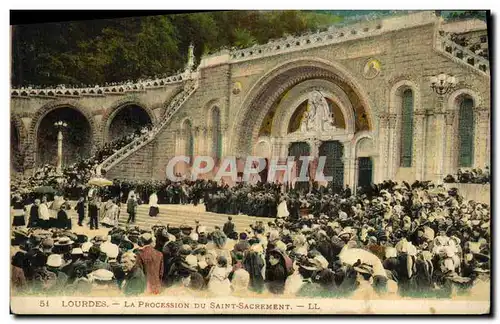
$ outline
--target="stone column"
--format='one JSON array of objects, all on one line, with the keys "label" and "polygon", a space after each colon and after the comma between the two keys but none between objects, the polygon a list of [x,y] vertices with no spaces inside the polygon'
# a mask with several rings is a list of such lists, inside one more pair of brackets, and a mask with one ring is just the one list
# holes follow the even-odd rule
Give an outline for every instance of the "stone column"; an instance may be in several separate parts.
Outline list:
[{"label": "stone column", "polygon": [[399,127],[397,127],[398,123],[398,115],[395,113],[389,113],[388,116],[388,126],[390,135],[389,148],[389,153],[388,170],[387,179],[394,179],[396,175],[397,171],[399,167],[399,159],[400,151],[401,135],[399,131]]},{"label": "stone column", "polygon": [[474,108],[474,167],[484,169],[485,166],[490,164],[490,161],[488,161],[488,147],[489,125],[490,121],[489,116],[490,113],[488,109],[483,107]]},{"label": "stone column", "polygon": [[445,120],[444,97],[442,96],[438,96],[437,101],[435,112],[435,127],[433,137],[434,135],[436,139],[435,152],[434,150],[436,164],[435,165],[435,181],[439,184],[443,182],[444,172],[445,147],[446,143],[445,126]]},{"label": "stone column", "polygon": [[426,127],[425,123],[426,119],[426,114],[425,110],[414,110],[414,128],[413,133],[414,135],[413,140],[413,144],[414,150],[412,158],[415,164],[415,176],[416,180],[424,180],[425,160],[425,141]]},{"label": "stone column", "polygon": [[387,113],[380,113],[379,116],[379,159],[380,163],[377,167],[377,177],[374,182],[376,183],[381,182],[386,179],[387,179],[388,171],[387,165],[388,167],[389,147],[389,136],[388,123],[389,119]]},{"label": "stone column", "polygon": [[62,168],[63,152],[62,153],[63,137],[62,130],[58,130],[57,141],[58,146],[57,151],[57,164],[56,169],[57,173],[61,173],[62,172]]},{"label": "stone column", "polygon": [[447,110],[445,114],[446,127],[445,132],[446,136],[445,137],[445,147],[444,166],[443,170],[444,176],[455,172],[455,165],[453,156],[454,156],[453,152],[455,145],[454,131],[456,112],[455,110]]},{"label": "stone column", "polygon": [[355,188],[355,157],[352,153],[352,143],[349,139],[349,141],[346,141],[342,142],[344,149],[343,163],[344,163],[344,187],[346,186],[345,185],[349,185],[352,191],[353,185]]}]

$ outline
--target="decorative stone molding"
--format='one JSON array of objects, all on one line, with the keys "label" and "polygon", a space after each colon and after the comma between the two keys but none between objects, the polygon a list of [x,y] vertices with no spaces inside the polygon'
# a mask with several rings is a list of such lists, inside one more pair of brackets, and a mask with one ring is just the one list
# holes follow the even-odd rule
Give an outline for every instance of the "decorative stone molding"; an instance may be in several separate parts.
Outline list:
[{"label": "decorative stone molding", "polygon": [[490,77],[490,68],[488,60],[474,53],[468,49],[459,45],[452,40],[449,36],[437,36],[436,39],[435,48],[441,52],[446,54],[450,56],[455,60],[459,61],[468,65],[481,74],[485,76]]},{"label": "decorative stone molding", "polygon": [[[365,109],[370,129],[372,128],[372,112],[368,97],[351,73],[340,64],[316,58],[300,58],[282,64],[271,71],[256,82],[243,101],[233,124],[231,133],[234,139],[231,145],[234,150],[238,150],[248,151],[252,149],[249,145],[249,139],[257,139],[259,128],[262,121],[272,105],[289,89],[303,81],[311,79],[320,79],[329,80],[336,83],[341,82],[352,88]],[[248,133],[249,127],[252,134]],[[236,131],[240,134],[236,137]]]},{"label": "decorative stone molding", "polygon": [[389,124],[389,113],[385,112],[381,112],[380,114],[379,112],[379,122],[380,128],[388,128]]},{"label": "decorative stone molding", "polygon": [[342,113],[346,126],[346,131],[350,133],[355,133],[355,120],[354,109],[349,98],[342,88],[335,84],[326,80],[307,80],[295,86],[287,92],[286,98],[279,102],[279,106],[276,110],[273,119],[271,134],[274,136],[286,136],[287,134],[288,126],[293,115],[300,104],[308,99],[309,94],[313,91],[318,90],[324,97],[329,99],[339,107]]},{"label": "decorative stone molding", "polygon": [[241,82],[235,82],[233,85],[232,92],[234,95],[238,95],[241,92],[242,88]]},{"label": "decorative stone molding", "polygon": [[391,129],[395,129],[397,124],[398,114],[394,113],[390,113],[389,115],[388,113],[388,118],[389,128]]},{"label": "decorative stone molding", "polygon": [[454,124],[456,114],[455,111],[449,110],[445,112],[445,115],[446,125],[450,126]]}]

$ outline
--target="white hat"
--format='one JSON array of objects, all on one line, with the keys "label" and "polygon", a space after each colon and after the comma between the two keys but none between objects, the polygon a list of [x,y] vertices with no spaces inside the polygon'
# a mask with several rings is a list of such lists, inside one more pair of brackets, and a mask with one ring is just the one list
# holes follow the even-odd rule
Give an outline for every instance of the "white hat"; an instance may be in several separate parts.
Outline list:
[{"label": "white hat", "polygon": [[51,254],[47,259],[46,265],[52,267],[58,268],[58,267],[62,266],[63,263],[62,256],[58,254]]},{"label": "white hat", "polygon": [[73,248],[71,252],[71,254],[77,255],[78,254],[83,254],[83,250],[80,248]]},{"label": "white hat", "polygon": [[396,248],[390,247],[386,247],[385,252],[385,254],[386,258],[397,257],[397,252]]},{"label": "white hat", "polygon": [[101,247],[101,252],[105,253],[109,259],[116,259],[119,253],[119,248],[117,245],[108,243],[107,244],[103,244]]},{"label": "white hat", "polygon": [[195,241],[198,241],[199,235],[194,232],[193,231],[190,235],[190,238]]},{"label": "white hat", "polygon": [[198,260],[196,256],[194,255],[187,255],[185,259],[186,263],[191,267],[196,267],[198,264]]},{"label": "white hat", "polygon": [[201,226],[199,227],[198,228],[198,233],[206,233],[206,226]]},{"label": "white hat", "polygon": [[114,276],[113,272],[110,271],[105,269],[98,269],[89,274],[89,276],[95,280],[106,281],[110,281],[112,280]]},{"label": "white hat", "polygon": [[81,248],[84,253],[87,253],[89,250],[93,245],[94,244],[90,242],[86,242],[84,243],[83,243]]},{"label": "white hat", "polygon": [[281,241],[277,241],[279,242],[276,242],[276,248],[282,252],[286,252],[287,248],[286,244]]}]

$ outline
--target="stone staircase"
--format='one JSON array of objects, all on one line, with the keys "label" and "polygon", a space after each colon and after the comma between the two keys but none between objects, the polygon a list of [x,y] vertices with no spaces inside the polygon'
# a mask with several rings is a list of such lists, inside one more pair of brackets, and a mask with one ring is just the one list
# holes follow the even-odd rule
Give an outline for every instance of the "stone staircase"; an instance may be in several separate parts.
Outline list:
[{"label": "stone staircase", "polygon": [[[138,226],[141,228],[149,228],[155,225],[165,225],[169,224],[173,227],[185,224],[195,228],[195,220],[199,220],[201,226],[206,226],[209,231],[218,226],[222,229],[225,222],[227,222],[227,217],[232,216],[236,231],[240,232],[248,228],[250,224],[255,224],[256,220],[261,220],[266,224],[274,218],[267,218],[242,215],[230,215],[213,213],[205,211],[205,207],[202,205],[195,206],[191,205],[159,205],[160,213],[157,217],[149,217],[149,206],[145,204],[138,206],[135,224],[131,224],[131,226]],[[120,212],[119,223],[122,226],[127,226],[126,222],[128,218],[128,214],[126,208],[126,204],[122,204]]]},{"label": "stone staircase", "polygon": [[171,118],[197,89],[198,87],[198,79],[196,75],[193,78],[188,80],[185,85],[183,91],[176,95],[172,101],[170,102],[160,123],[154,126],[152,130],[144,134],[119,150],[109,157],[96,167],[95,171],[96,175],[100,176],[103,170],[107,171],[120,162],[132,154],[152,141],[168,123]]}]

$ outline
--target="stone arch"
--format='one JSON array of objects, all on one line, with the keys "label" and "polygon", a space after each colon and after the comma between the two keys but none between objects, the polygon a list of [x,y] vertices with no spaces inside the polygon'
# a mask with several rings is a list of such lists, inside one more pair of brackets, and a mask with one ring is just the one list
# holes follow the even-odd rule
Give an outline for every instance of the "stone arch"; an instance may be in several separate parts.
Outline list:
[{"label": "stone arch", "polygon": [[254,146],[252,153],[256,156],[267,158],[271,158],[272,147],[271,144],[270,138],[266,136],[262,136],[261,138],[260,136],[257,142]]},{"label": "stone arch", "polygon": [[204,106],[203,109],[203,117],[206,123],[206,127],[209,128],[211,127],[212,119],[211,121],[213,111],[215,108],[219,109],[219,112],[221,120],[221,124],[223,120],[223,116],[224,108],[222,104],[222,100],[218,99],[220,98],[210,99]]},{"label": "stone arch", "polygon": [[472,90],[468,88],[460,88],[451,93],[448,99],[447,108],[447,110],[452,110],[456,111],[458,110],[458,106],[457,105],[462,97],[465,96],[469,96],[473,99],[474,105],[474,107],[480,107],[482,106],[482,102],[481,98],[476,91]]},{"label": "stone arch", "polygon": [[235,153],[244,154],[245,151],[251,151],[250,143],[255,141],[258,136],[259,127],[267,112],[272,104],[289,89],[301,82],[311,79],[325,79],[335,81],[339,81],[351,88],[359,99],[365,110],[369,128],[372,129],[373,119],[373,114],[372,105],[368,96],[354,76],[343,66],[339,63],[313,57],[304,57],[285,62],[277,66],[256,81],[244,98],[235,118],[235,122],[231,126],[230,146]]},{"label": "stone arch", "polygon": [[295,111],[299,104],[306,100],[310,92],[314,90],[320,90],[322,94],[336,104],[341,109],[346,126],[347,133],[353,134],[355,131],[355,124],[353,107],[346,93],[337,85],[325,80],[308,80],[299,84],[287,92],[286,98],[280,102],[273,121],[272,130],[271,134],[274,136],[283,136],[287,134],[282,132],[286,129]]},{"label": "stone arch", "polygon": [[51,112],[60,108],[70,108],[80,113],[87,121],[90,127],[90,132],[92,135],[90,139],[90,143],[93,151],[95,144],[99,142],[98,127],[89,108],[73,100],[69,100],[67,101],[64,100],[60,101],[53,101],[48,103],[37,110],[33,116],[31,122],[28,135],[27,160],[27,167],[33,167],[37,161],[38,141],[37,136],[40,125],[45,116],[46,116]]},{"label": "stone arch", "polygon": [[[17,114],[11,114],[11,123],[14,124],[17,129],[18,132],[20,149],[21,151],[25,149],[27,144],[28,138],[28,132],[21,118],[22,117]],[[13,131],[11,128],[11,132]]]},{"label": "stone arch", "polygon": [[352,151],[352,155],[356,158],[361,157],[366,157],[370,156],[372,157],[376,155],[376,147],[374,138],[371,132],[358,132],[353,139]]},{"label": "stone arch", "polygon": [[[477,160],[479,153],[480,142],[482,141],[479,130],[477,128],[475,119],[476,119],[475,111],[478,107],[482,107],[482,99],[477,92],[469,88],[461,88],[454,91],[448,98],[447,107],[448,116],[453,116],[451,123],[451,133],[452,131],[451,142],[448,144],[452,146],[450,159],[451,157],[449,168],[454,172],[459,168],[473,167],[477,164]],[[462,130],[460,125],[461,113],[461,105],[463,100],[469,98],[472,100],[471,114],[470,127],[465,128],[473,130],[469,134],[471,142],[467,141],[467,146],[471,145],[472,151],[470,152],[471,156],[471,160],[470,164],[461,164],[460,162],[463,148],[461,142],[463,127]]]},{"label": "stone arch", "polygon": [[[416,150],[416,141],[412,140],[415,138],[415,123],[412,121],[410,124],[403,124],[403,100],[407,90],[411,90],[413,108],[411,112],[411,119],[413,120],[414,112],[421,110],[421,95],[420,88],[417,83],[407,77],[403,76],[393,83],[391,85],[389,96],[389,113],[396,117],[392,119],[394,124],[390,127],[392,133],[390,137],[393,146],[390,152],[392,159],[392,165],[394,170],[400,167],[415,167],[416,163],[415,148]],[[410,127],[411,138],[407,136],[407,140],[405,143],[402,138],[405,136],[403,127]],[[409,147],[411,149],[403,149]]]},{"label": "stone arch", "polygon": [[156,115],[151,107],[144,103],[135,99],[129,98],[124,98],[113,103],[106,111],[102,118],[101,123],[101,130],[102,142],[106,142],[109,134],[109,129],[114,118],[120,111],[122,109],[126,107],[131,105],[138,106],[146,112],[150,119],[153,125],[156,125],[157,121]]},{"label": "stone arch", "polygon": [[400,98],[404,90],[411,89],[413,93],[414,101],[414,110],[419,110],[421,102],[421,94],[420,89],[417,83],[409,79],[405,79],[394,82],[390,85],[391,89],[390,91],[389,106],[389,113],[394,113],[399,115],[401,112],[401,102]]},{"label": "stone arch", "polygon": [[36,111],[32,118],[28,135],[29,142],[36,141],[36,136],[40,123],[45,116],[52,111],[61,108],[70,108],[75,110],[81,113],[87,120],[90,126],[92,135],[92,142],[95,143],[99,140],[98,131],[98,127],[93,117],[91,110],[87,107],[82,105],[76,101],[53,101],[43,106]]}]

